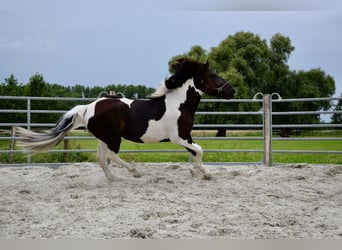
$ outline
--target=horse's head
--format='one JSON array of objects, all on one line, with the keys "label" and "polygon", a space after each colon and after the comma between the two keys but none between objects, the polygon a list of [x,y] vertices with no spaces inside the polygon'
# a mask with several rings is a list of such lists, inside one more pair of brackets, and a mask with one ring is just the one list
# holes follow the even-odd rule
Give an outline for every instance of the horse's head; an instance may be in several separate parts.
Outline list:
[{"label": "horse's head", "polygon": [[227,99],[233,98],[235,91],[231,85],[222,78],[216,73],[209,69],[209,63],[204,63],[198,62],[188,58],[180,58],[175,63],[170,66],[172,72],[175,74],[165,81],[165,84],[168,89],[172,89],[180,86],[189,79],[194,78],[194,83],[196,88],[209,95]]}]

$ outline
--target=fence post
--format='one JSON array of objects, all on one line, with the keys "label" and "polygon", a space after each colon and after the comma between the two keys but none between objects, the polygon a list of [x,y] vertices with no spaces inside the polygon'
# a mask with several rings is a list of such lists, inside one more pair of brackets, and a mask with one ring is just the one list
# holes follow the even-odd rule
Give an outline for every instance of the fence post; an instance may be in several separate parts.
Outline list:
[{"label": "fence post", "polygon": [[[70,148],[70,143],[69,139],[66,139],[65,136],[63,140],[64,146],[64,150],[69,150]],[[69,157],[69,152],[65,151],[64,154],[64,162],[68,162],[69,158],[68,155]]]},{"label": "fence post", "polygon": [[271,115],[272,110],[271,99],[271,95],[267,94],[263,94],[263,121],[264,127],[263,131],[264,149],[264,155],[263,157],[265,166],[272,166],[272,119]]},{"label": "fence post", "polygon": [[29,96],[27,99],[27,129],[30,129],[31,127],[31,100]]},{"label": "fence post", "polygon": [[12,138],[10,142],[9,150],[10,150],[9,158],[9,162],[12,163],[13,161],[13,152],[15,144],[15,138],[14,140],[15,132],[13,125],[11,128],[11,135],[10,135]]},{"label": "fence post", "polygon": [[[29,96],[27,99],[27,129],[30,129],[31,127],[31,99]],[[30,164],[31,162],[31,154],[28,154],[27,157],[27,163]]]}]

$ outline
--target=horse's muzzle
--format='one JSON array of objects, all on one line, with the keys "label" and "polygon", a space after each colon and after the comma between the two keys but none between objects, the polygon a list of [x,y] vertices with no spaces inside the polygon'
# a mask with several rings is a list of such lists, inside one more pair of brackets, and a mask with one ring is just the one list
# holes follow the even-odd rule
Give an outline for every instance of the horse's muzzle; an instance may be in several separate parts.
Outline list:
[{"label": "horse's muzzle", "polygon": [[235,93],[235,91],[233,87],[227,82],[225,82],[221,87],[217,88],[218,92],[218,96],[225,99],[230,99],[234,97]]}]

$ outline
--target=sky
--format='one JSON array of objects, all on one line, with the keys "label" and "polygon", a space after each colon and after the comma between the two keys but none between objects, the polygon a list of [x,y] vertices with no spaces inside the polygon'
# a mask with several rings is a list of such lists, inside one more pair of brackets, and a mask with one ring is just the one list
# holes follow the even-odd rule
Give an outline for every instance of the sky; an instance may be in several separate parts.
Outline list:
[{"label": "sky", "polygon": [[38,73],[44,76],[45,81],[70,86],[78,84],[89,86],[105,86],[111,84],[140,84],[156,88],[163,79],[168,76],[168,62],[173,56],[187,52],[194,45],[199,45],[207,51],[216,46],[227,37],[241,31],[249,31],[269,41],[274,34],[279,33],[290,38],[295,49],[288,62],[292,70],[308,70],[319,67],[335,79],[337,97],[342,93],[342,34],[341,30],[342,18],[342,2],[338,0],[295,0],[172,0],[167,1],[155,0],[134,1],[130,0],[119,1],[107,0],[61,0],[57,1],[43,0],[2,0],[0,8],[0,83],[12,73],[20,83],[27,83],[32,75]]}]

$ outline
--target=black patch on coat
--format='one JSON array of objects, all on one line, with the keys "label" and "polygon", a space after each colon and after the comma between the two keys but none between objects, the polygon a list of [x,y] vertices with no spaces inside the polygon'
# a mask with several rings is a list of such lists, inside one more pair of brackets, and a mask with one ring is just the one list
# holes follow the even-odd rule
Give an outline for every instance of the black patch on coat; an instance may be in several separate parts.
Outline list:
[{"label": "black patch on coat", "polygon": [[189,88],[186,93],[187,96],[185,102],[180,105],[179,109],[181,113],[180,117],[178,119],[178,133],[179,137],[185,140],[189,140],[191,137],[190,133],[193,127],[194,117],[196,111],[201,98],[200,94],[196,91],[194,87],[189,87]]},{"label": "black patch on coat", "polygon": [[170,142],[170,139],[168,138],[164,139],[163,139],[158,142]]},{"label": "black patch on coat", "polygon": [[117,153],[118,153],[121,141],[121,136],[131,141],[143,143],[140,137],[145,134],[148,127],[148,122],[151,120],[160,120],[165,113],[166,109],[165,101],[165,97],[147,100],[136,100],[131,103],[131,107],[120,100],[120,98],[109,97],[96,103],[95,107],[94,116],[89,119],[87,127],[92,134],[107,144],[110,149]]},{"label": "black patch on coat", "polygon": [[130,140],[143,143],[143,141],[139,138],[146,133],[148,126],[148,122],[151,120],[159,121],[162,118],[166,111],[165,96],[153,99],[145,100],[137,100],[132,103],[129,112],[127,123],[127,127],[123,137]]},{"label": "black patch on coat", "polygon": [[192,154],[194,156],[196,156],[196,152],[195,151],[191,149],[186,147],[186,150]]},{"label": "black patch on coat", "polygon": [[[186,94],[187,96],[185,102],[180,105],[179,109],[181,113],[180,117],[178,119],[178,133],[179,137],[185,140],[190,144],[194,143],[193,142],[191,135],[192,127],[193,129],[194,116],[201,98],[200,94],[196,91],[194,87],[189,87]],[[193,156],[196,156],[196,152],[192,149],[186,148]]]},{"label": "black patch on coat", "polygon": [[89,119],[87,126],[89,130],[93,135],[101,140],[106,143],[110,150],[115,151],[113,152],[118,153],[120,147],[122,134],[125,132],[128,118],[129,110],[129,106],[121,101],[117,98],[107,98],[100,101],[95,104],[94,116]]}]

